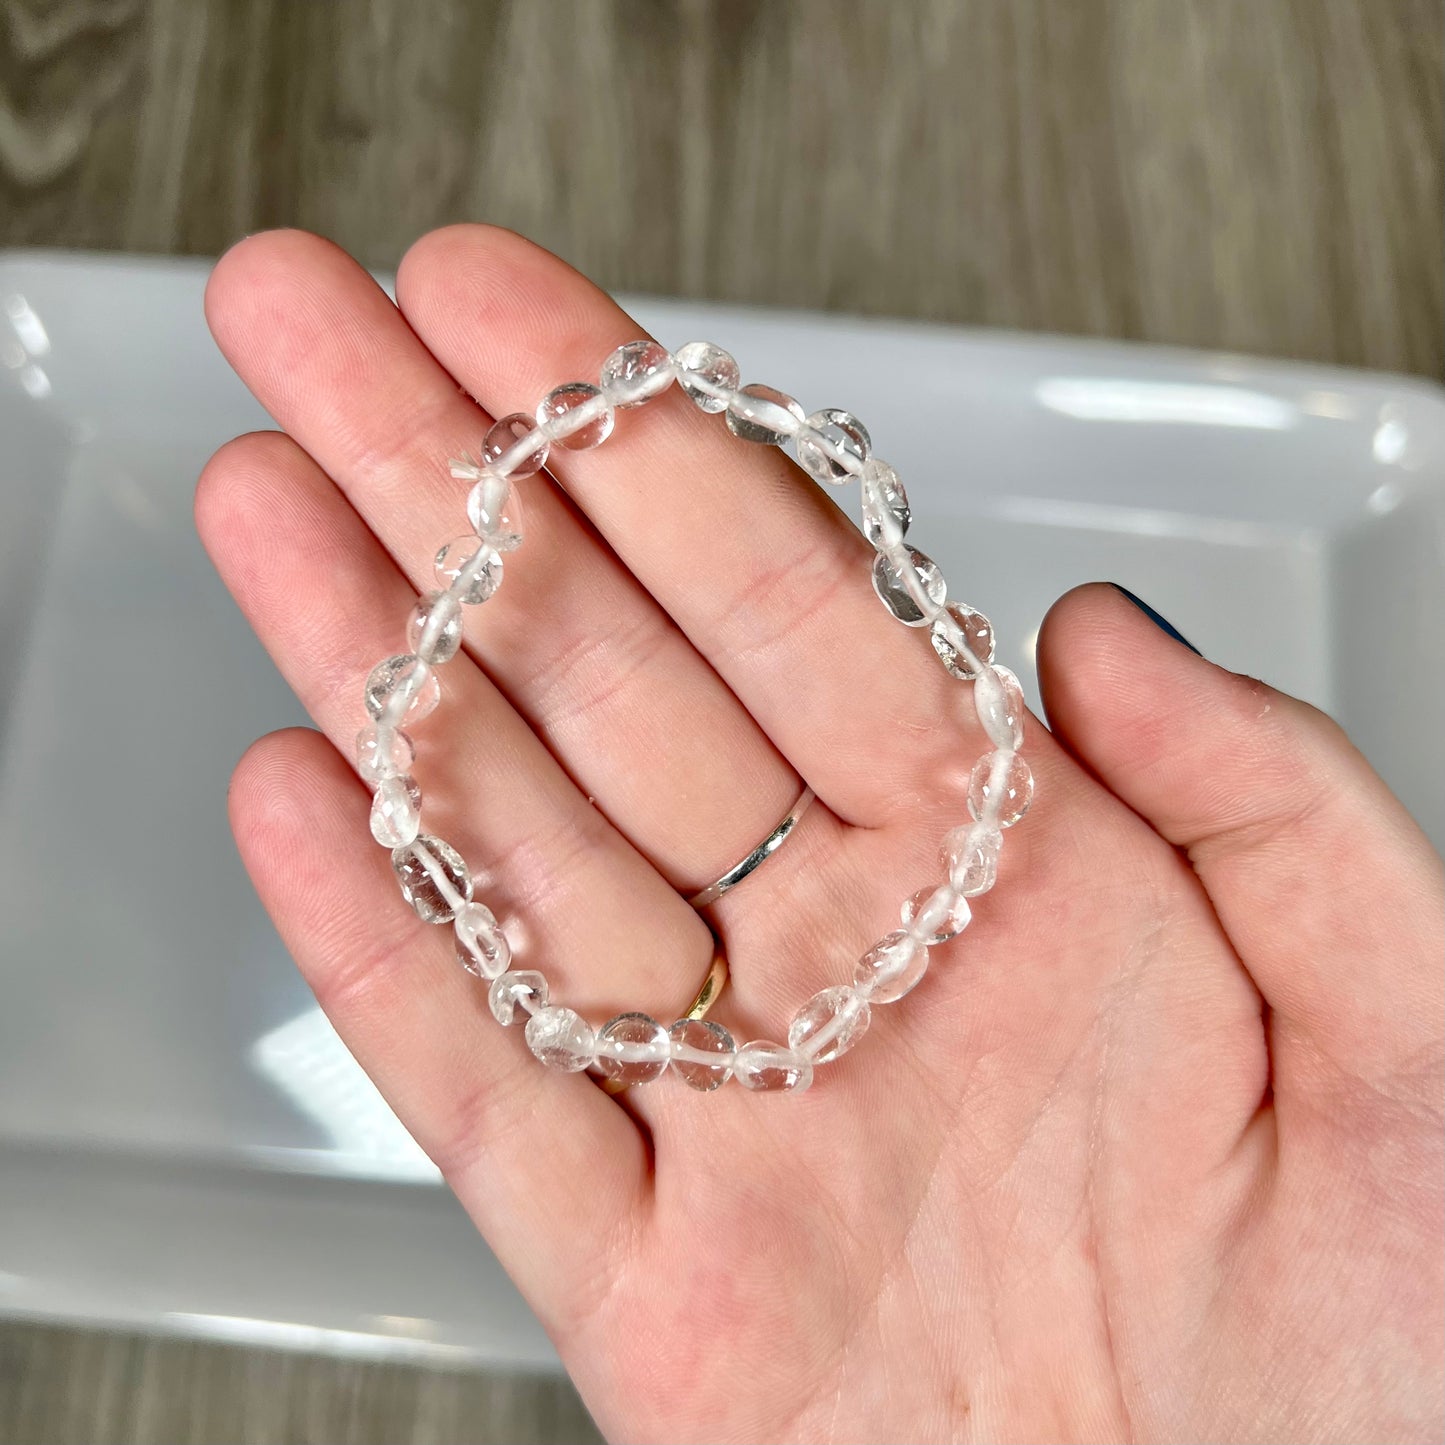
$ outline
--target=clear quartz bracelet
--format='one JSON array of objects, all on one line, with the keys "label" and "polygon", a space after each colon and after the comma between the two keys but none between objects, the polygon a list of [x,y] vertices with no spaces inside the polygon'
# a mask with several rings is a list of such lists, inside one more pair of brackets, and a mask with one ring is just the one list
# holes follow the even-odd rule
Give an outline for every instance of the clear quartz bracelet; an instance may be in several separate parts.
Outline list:
[{"label": "clear quartz bracelet", "polygon": [[[670,1071],[696,1090],[713,1091],[731,1077],[751,1090],[800,1092],[811,1084],[815,1068],[851,1050],[867,1030],[872,1007],[897,1001],[917,985],[929,965],[929,950],[960,933],[970,921],[970,900],[994,885],[1004,830],[1022,818],[1033,797],[1033,776],[1020,754],[1025,709],[1018,678],[993,662],[994,638],[988,619],[967,605],[950,601],[937,563],[906,541],[912,514],[895,469],[873,456],[867,429],[850,413],[830,408],[807,415],[794,399],[764,384],[743,385],[733,356],[713,344],[693,341],[674,354],[646,339],[623,344],[606,359],[598,383],[570,382],[550,391],[532,415],[517,412],[496,422],[484,437],[481,457],[452,463],[452,475],[472,483],[467,506],[472,533],[444,545],[434,559],[439,588],[419,598],[407,622],[407,651],[379,662],[366,679],[364,701],[369,720],[356,739],[356,768],[374,791],[370,831],[389,850],[403,897],[424,922],[452,925],[460,965],[489,985],[489,1009],[503,1026],[526,1014],[526,1044],[543,1064],[567,1072],[590,1070],[618,1084],[644,1084]],[[863,532],[874,548],[873,585],[884,606],[907,627],[929,628],[933,649],[949,674],[972,684],[973,705],[991,748],[973,765],[967,794],[971,820],[947,834],[940,853],[945,880],[910,897],[901,907],[901,925],[864,952],[849,982],[824,988],[797,1010],[784,1043],[759,1040],[740,1045],[715,1021],[687,1016],[668,1027],[641,1012],[622,1013],[597,1029],[569,1008],[550,1003],[547,979],[534,969],[513,969],[511,948],[492,911],[474,897],[471,873],[454,846],[421,830],[421,792],[411,773],[415,750],[407,731],[435,709],[441,696],[437,672],[461,648],[463,608],[486,603],[503,581],[504,557],[523,541],[507,509],[511,483],[541,471],[553,446],[579,451],[600,445],[612,433],[617,409],[638,407],[675,383],[704,413],[724,413],[729,431],[746,441],[794,449],[801,467],[820,483],[861,485]]]}]

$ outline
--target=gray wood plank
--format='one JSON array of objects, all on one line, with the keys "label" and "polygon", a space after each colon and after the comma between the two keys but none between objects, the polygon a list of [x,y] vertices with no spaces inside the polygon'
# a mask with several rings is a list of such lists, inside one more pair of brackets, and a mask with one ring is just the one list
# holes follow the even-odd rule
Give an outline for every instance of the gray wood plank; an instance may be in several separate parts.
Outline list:
[{"label": "gray wood plank", "polygon": [[568,1382],[551,1377],[431,1370],[122,1333],[13,1324],[0,1326],[0,1445],[94,1445],[170,1445],[193,1441],[213,1445],[336,1445],[462,1445],[590,1445],[601,1438]]},{"label": "gray wood plank", "polygon": [[1437,0],[454,0],[369,0],[364,6],[240,0],[0,0],[7,40],[0,66],[0,235],[6,242],[212,254],[246,231],[290,223],[325,231],[375,265],[392,266],[416,233],[453,218],[487,219],[525,231],[611,287],[1216,347],[1441,374],[1445,369],[1444,11]]}]

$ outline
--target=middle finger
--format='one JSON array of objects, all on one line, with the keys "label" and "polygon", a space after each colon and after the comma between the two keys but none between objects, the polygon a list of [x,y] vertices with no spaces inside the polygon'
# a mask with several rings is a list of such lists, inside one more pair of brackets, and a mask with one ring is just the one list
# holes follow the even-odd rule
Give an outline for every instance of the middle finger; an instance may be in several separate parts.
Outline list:
[{"label": "middle finger", "polygon": [[[879,603],[869,579],[875,552],[821,487],[777,449],[730,438],[720,416],[703,416],[683,395],[670,393],[651,402],[644,426],[619,418],[617,436],[600,449],[553,453],[555,476],[642,585],[660,602],[800,774],[839,818],[874,826],[913,814],[920,797],[942,777],[955,779],[977,729],[967,694],[938,664],[925,632],[909,636]],[[397,271],[398,305],[431,352],[484,405],[537,396],[572,377],[592,378],[613,348],[645,334],[612,298],[555,256],[515,235],[487,226],[459,225],[432,233],[413,244]]]}]

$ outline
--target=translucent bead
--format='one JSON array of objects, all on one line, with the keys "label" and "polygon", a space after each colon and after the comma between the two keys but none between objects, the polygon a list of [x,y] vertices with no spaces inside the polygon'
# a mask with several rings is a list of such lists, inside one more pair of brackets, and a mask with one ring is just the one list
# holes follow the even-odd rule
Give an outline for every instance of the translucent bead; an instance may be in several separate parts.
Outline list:
[{"label": "translucent bead", "polygon": [[805,420],[805,415],[799,403],[788,395],[766,384],[752,383],[733,393],[727,404],[726,424],[731,432],[742,440],[769,445],[782,445],[796,433]]},{"label": "translucent bead", "polygon": [[981,669],[974,683],[974,706],[980,722],[995,748],[1016,751],[1023,746],[1025,706],[1021,685],[1017,677],[1010,669],[1001,666]]},{"label": "translucent bead", "polygon": [[603,1076],[628,1086],[650,1082],[662,1076],[671,1059],[671,1043],[668,1030],[645,1013],[629,1012],[614,1017],[598,1033],[596,1044],[596,1061],[598,1070]]},{"label": "translucent bead", "polygon": [[[411,844],[396,848],[392,856],[392,864],[404,898],[424,922],[439,924],[451,922],[455,915],[455,902],[471,901],[473,886],[469,872],[460,854],[442,839],[431,835],[420,835]],[[432,870],[448,885],[445,892]]]},{"label": "translucent bead", "polygon": [[[806,417],[805,428],[797,434],[796,451],[799,464],[817,481],[838,484],[849,480],[869,457],[871,450],[871,439],[863,423],[849,412],[829,407]],[[836,459],[834,453],[841,453],[855,464],[851,467]]]},{"label": "translucent bead", "polygon": [[419,721],[434,711],[440,700],[440,687],[429,666],[413,653],[387,658],[376,666],[368,676],[364,693],[366,709],[372,718],[396,724],[404,720]]},{"label": "translucent bead", "polygon": [[407,643],[423,661],[431,665],[444,663],[454,657],[460,646],[462,634],[461,602],[448,591],[426,593],[413,607],[407,623]]},{"label": "translucent bead", "polygon": [[457,960],[466,971],[482,979],[492,980],[505,973],[511,962],[511,949],[491,910],[481,903],[473,901],[458,910],[454,923]]},{"label": "translucent bead", "polygon": [[486,434],[482,446],[483,461],[492,466],[509,454],[519,443],[530,437],[536,437],[536,447],[513,462],[507,469],[506,475],[514,479],[523,479],[539,472],[546,463],[549,451],[549,443],[545,437],[538,435],[538,420],[525,413],[517,412],[504,417],[495,423]]},{"label": "translucent bead", "polygon": [[673,1072],[682,1078],[687,1085],[699,1091],[712,1091],[724,1084],[732,1073],[736,1048],[732,1035],[719,1024],[705,1019],[682,1018],[676,1021],[669,1030]]},{"label": "translucent bead", "polygon": [[[931,641],[934,649],[947,671],[954,677],[968,681],[977,677],[984,664],[991,664],[995,649],[995,640],[990,621],[981,613],[963,603],[947,604],[944,613],[935,618],[931,628]],[[969,653],[977,660],[978,668],[969,658]],[[966,651],[957,646],[960,638]]]},{"label": "translucent bead", "polygon": [[357,770],[363,781],[374,787],[384,778],[407,773],[414,762],[415,748],[409,736],[403,731],[371,723],[363,727],[356,735],[355,750]]},{"label": "translucent bead", "polygon": [[467,501],[467,514],[474,531],[484,544],[496,552],[512,551],[520,546],[522,539],[521,531],[514,517],[509,486],[503,477],[485,476],[470,489]]},{"label": "translucent bead", "polygon": [[813,1061],[804,1053],[783,1045],[766,1041],[754,1041],[745,1045],[737,1051],[734,1063],[734,1075],[744,1087],[754,1091],[802,1092],[812,1083]]},{"label": "translucent bead", "polygon": [[922,978],[928,965],[928,948],[903,930],[897,930],[888,934],[863,955],[855,969],[854,986],[871,1003],[888,1003],[896,1001],[912,990]]},{"label": "translucent bead", "polygon": [[526,1023],[525,1036],[528,1047],[544,1065],[567,1073],[579,1072],[588,1068],[594,1061],[596,1038],[594,1030],[574,1011],[566,1007],[548,1006],[535,1011]]},{"label": "translucent bead", "polygon": [[521,970],[514,972],[504,972],[493,981],[488,991],[488,1004],[493,1015],[502,1026],[510,1026],[514,1020],[519,1004],[531,1013],[547,1006],[549,994],[547,979],[537,971]]},{"label": "translucent bead", "polygon": [[609,401],[621,408],[638,407],[670,387],[676,372],[676,366],[670,353],[654,340],[639,340],[619,346],[603,363],[599,379]]},{"label": "translucent bead", "polygon": [[371,833],[378,844],[394,850],[411,843],[417,838],[420,826],[421,791],[414,778],[406,774],[381,779],[373,799],[370,817]]},{"label": "translucent bead", "polygon": [[870,1020],[870,1006],[850,985],[838,985],[821,990],[799,1009],[790,1024],[788,1039],[790,1047],[810,1057],[815,1064],[827,1063],[837,1058],[854,1046],[867,1030]]},{"label": "translucent bead", "polygon": [[[612,433],[616,413],[607,405],[599,388],[589,383],[573,382],[564,384],[550,391],[537,408],[537,422],[547,428],[556,444],[568,450],[586,450],[601,444]],[[585,421],[572,415],[580,412],[584,414]]]},{"label": "translucent bead", "polygon": [[[893,615],[908,626],[915,627],[926,625],[929,619],[913,596],[903,575],[887,553],[881,552],[875,557],[873,569],[873,586],[880,599]],[[906,548],[907,556],[922,591],[937,607],[946,599],[946,584],[938,565],[925,554],[915,548]]]},{"label": "translucent bead", "polygon": [[975,818],[995,824],[999,828],[1007,828],[1018,822],[1027,811],[1033,799],[1034,785],[1030,768],[1018,754],[1002,750],[982,756],[973,768],[969,782],[968,805]]},{"label": "translucent bead", "polygon": [[964,897],[974,897],[989,891],[995,884],[999,857],[1002,845],[1002,835],[998,828],[990,824],[977,822],[954,829],[945,837],[941,852],[941,860],[949,875],[952,887]]},{"label": "translucent bead", "polygon": [[902,905],[901,918],[909,935],[929,946],[941,944],[961,933],[971,920],[971,910],[966,898],[949,883],[937,887],[921,889]]},{"label": "translucent bead", "polygon": [[727,394],[739,387],[740,371],[735,359],[724,350],[708,342],[690,342],[674,355],[678,370],[678,381],[683,390],[704,413],[715,414],[727,408]]},{"label": "translucent bead", "polygon": [[502,580],[503,560],[496,548],[482,541],[475,535],[458,538],[444,545],[437,553],[435,559],[435,575],[443,588],[456,589],[459,577],[466,576],[465,586],[453,592],[464,605],[479,605],[486,602],[496,591]]},{"label": "translucent bead", "polygon": [[907,532],[911,521],[911,511],[905,489],[897,473],[888,463],[875,458],[866,461],[862,472],[860,485],[864,531],[868,541],[877,548],[896,546]]}]

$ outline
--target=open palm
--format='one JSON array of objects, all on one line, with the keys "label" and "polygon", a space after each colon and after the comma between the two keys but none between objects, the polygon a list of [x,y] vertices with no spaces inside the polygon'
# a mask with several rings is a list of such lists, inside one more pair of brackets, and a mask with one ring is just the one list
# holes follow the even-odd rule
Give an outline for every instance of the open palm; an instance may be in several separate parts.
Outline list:
[{"label": "open palm", "polygon": [[[230,798],[236,837],[261,895],[334,1025],[447,1179],[538,1313],[604,1431],[627,1439],[1407,1438],[1439,1431],[1442,1408],[1442,887],[1440,863],[1404,812],[1329,721],[1300,703],[1195,658],[1110,587],[1081,588],[1054,608],[1038,644],[1051,733],[1029,726],[1038,802],[1007,842],[999,884],[904,1002],[876,1010],[868,1037],[803,1095],[699,1094],[670,1080],[612,1099],[588,1078],[543,1070],[453,959],[449,930],[425,928],[399,899],[387,855],[367,838],[368,794],[348,764],[365,672],[390,651],[439,544],[464,529],[463,492],[446,467],[488,427],[640,334],[609,299],[545,251],[486,227],[457,227],[424,238],[401,265],[397,307],[337,248],[297,232],[253,237],[219,263],[206,302],[220,346],[286,432],[239,437],[210,462],[197,495],[198,526],[228,585],[320,728],[265,737],[239,765]],[[780,1037],[793,1010],[896,923],[899,900],[939,878],[938,840],[961,819],[968,768],[985,746],[967,692],[873,597],[867,545],[824,493],[775,450],[744,445],[674,392],[516,492],[524,539],[494,600],[468,612],[465,652],[445,668],[443,704],[417,738],[429,828],[459,846],[525,966],[542,966],[558,998],[597,1020],[631,1007],[669,1021],[688,1003],[712,952],[707,926],[682,900],[754,846],[808,782],[820,798],[784,849],[710,912],[733,969],[718,1016],[739,1037]]]}]

